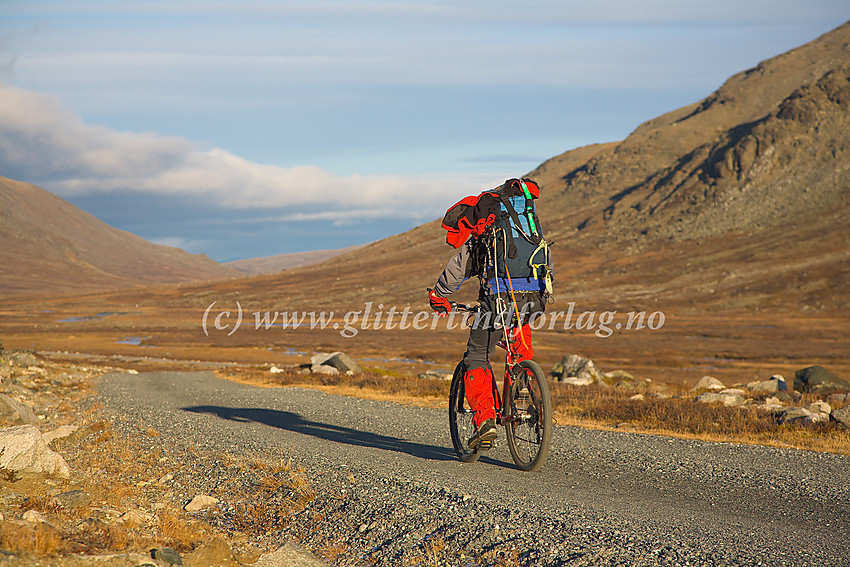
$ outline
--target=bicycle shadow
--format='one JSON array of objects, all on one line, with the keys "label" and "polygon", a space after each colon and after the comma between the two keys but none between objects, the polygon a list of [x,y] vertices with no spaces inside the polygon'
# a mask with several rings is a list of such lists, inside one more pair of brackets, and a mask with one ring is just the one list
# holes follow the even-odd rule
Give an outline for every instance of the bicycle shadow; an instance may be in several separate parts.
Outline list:
[{"label": "bicycle shadow", "polygon": [[262,408],[242,408],[202,405],[180,408],[184,411],[200,414],[213,415],[226,420],[245,423],[253,422],[338,443],[363,447],[368,447],[397,452],[428,460],[444,461],[457,460],[454,452],[448,448],[413,442],[398,438],[305,419],[296,413],[285,411]]}]

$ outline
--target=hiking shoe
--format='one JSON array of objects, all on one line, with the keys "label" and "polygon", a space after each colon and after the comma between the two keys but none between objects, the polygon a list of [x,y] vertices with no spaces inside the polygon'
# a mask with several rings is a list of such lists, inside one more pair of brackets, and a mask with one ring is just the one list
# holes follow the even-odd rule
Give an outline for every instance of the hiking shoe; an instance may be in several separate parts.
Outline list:
[{"label": "hiking shoe", "polygon": [[496,424],[494,419],[488,419],[483,423],[468,441],[468,446],[470,450],[474,450],[480,447],[483,449],[489,449],[492,445],[497,436]]}]

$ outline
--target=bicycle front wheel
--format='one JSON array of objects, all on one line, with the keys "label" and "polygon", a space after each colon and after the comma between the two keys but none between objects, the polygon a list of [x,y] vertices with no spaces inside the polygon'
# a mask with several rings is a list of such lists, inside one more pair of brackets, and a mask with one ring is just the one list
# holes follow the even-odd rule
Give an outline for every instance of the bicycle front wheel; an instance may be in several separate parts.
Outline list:
[{"label": "bicycle front wheel", "polygon": [[467,445],[467,441],[475,431],[473,420],[474,412],[468,405],[465,398],[464,381],[465,368],[462,362],[456,366],[450,387],[449,408],[449,428],[454,449],[461,462],[471,462],[477,460],[480,454],[479,450],[470,450]]},{"label": "bicycle front wheel", "polygon": [[553,429],[552,418],[552,404],[547,380],[540,366],[535,361],[522,361],[513,369],[513,384],[511,388],[510,410],[512,418],[507,425],[507,439],[510,452],[514,461],[519,468],[526,471],[536,471],[541,467],[548,454]]}]

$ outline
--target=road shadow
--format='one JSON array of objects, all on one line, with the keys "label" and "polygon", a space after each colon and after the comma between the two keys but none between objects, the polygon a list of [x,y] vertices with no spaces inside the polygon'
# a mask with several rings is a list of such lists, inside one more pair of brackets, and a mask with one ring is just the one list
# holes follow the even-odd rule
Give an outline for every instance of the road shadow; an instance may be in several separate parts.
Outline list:
[{"label": "road shadow", "polygon": [[184,411],[193,413],[214,415],[225,420],[248,423],[253,422],[331,441],[355,446],[368,447],[408,454],[422,459],[442,461],[457,460],[453,450],[443,447],[412,442],[403,439],[305,419],[296,413],[262,408],[242,408],[203,405],[180,408]]}]

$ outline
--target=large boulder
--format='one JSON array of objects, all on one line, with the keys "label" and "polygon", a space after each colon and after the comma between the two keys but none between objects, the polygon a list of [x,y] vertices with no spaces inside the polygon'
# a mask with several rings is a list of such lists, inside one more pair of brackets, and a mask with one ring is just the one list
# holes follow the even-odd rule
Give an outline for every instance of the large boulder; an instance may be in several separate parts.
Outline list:
[{"label": "large boulder", "polygon": [[560,381],[574,385],[588,385],[603,381],[604,376],[596,367],[592,360],[583,356],[572,354],[573,355],[564,356],[561,361],[554,366],[551,374]]},{"label": "large boulder", "polygon": [[850,381],[840,378],[830,371],[819,365],[815,365],[799,370],[795,372],[794,385],[795,390],[803,392],[826,388],[835,388],[839,389],[850,390]]},{"label": "large boulder", "polygon": [[67,478],[71,475],[67,464],[61,456],[49,448],[42,435],[34,425],[21,425],[0,430],[0,467],[15,472],[23,472],[40,473]]},{"label": "large boulder", "polygon": [[805,408],[797,407],[792,407],[782,413],[779,419],[780,424],[792,423],[797,422],[801,422],[812,415],[811,411]]}]

